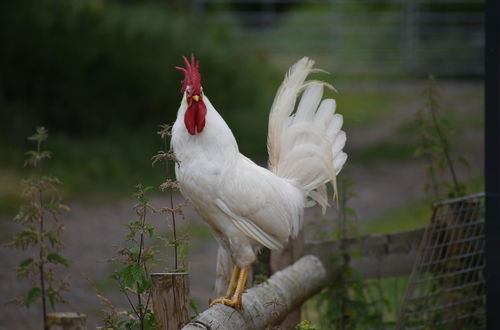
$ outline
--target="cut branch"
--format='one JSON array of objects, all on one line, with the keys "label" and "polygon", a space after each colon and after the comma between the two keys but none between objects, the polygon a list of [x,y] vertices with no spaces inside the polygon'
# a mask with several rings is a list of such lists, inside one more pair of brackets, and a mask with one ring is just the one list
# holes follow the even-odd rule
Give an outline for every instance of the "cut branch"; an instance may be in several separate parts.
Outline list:
[{"label": "cut branch", "polygon": [[346,249],[357,248],[362,256],[358,259],[351,259],[350,266],[358,271],[363,278],[371,278],[395,276],[410,274],[415,260],[423,233],[423,228],[409,231],[384,235],[369,235],[356,239],[347,239],[342,242],[332,241],[306,244],[305,253],[314,255],[307,255],[285,269],[274,274],[268,281],[248,290],[243,296],[243,309],[239,310],[220,304],[215,305],[199,315],[182,329],[184,330],[209,329],[215,330],[230,329],[261,329],[278,324],[292,311],[318,292],[338,275],[339,266],[331,261],[332,257],[338,250],[341,243]]},{"label": "cut branch", "polygon": [[267,282],[248,290],[243,296],[243,309],[239,310],[220,304],[215,305],[199,315],[184,328],[184,330],[207,329],[215,330],[226,329],[263,329],[272,324],[279,324],[289,312],[299,306],[323,287],[327,282],[328,274],[322,262],[316,256],[305,256],[289,267],[273,275]]}]

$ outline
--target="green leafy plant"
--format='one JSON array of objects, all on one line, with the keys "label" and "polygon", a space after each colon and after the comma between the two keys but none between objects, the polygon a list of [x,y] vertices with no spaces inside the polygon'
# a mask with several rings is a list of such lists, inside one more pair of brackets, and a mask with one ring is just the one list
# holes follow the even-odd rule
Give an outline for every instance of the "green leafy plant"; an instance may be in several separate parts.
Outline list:
[{"label": "green leafy plant", "polygon": [[322,327],[332,329],[349,329],[384,328],[383,310],[388,303],[376,282],[364,281],[358,272],[350,266],[350,261],[354,258],[360,258],[360,252],[350,247],[347,241],[355,239],[358,235],[356,220],[356,212],[348,206],[349,200],[357,195],[350,189],[351,185],[345,177],[340,183],[342,188],[340,189],[339,204],[340,215],[334,222],[335,229],[332,237],[339,242],[338,253],[333,256],[332,261],[339,266],[338,276],[321,292],[317,301],[318,309],[321,313]]},{"label": "green leafy plant", "polygon": [[[175,156],[169,146],[169,141],[171,125],[161,125],[159,133],[163,143],[163,149],[159,151],[152,158],[152,165],[163,163],[165,176],[165,180],[160,186],[160,191],[169,191],[169,205],[156,210],[145,195],[153,187],[145,187],[141,184],[136,186],[137,191],[134,195],[138,203],[134,206],[138,219],[127,224],[128,232],[126,236],[126,246],[118,251],[119,257],[110,260],[118,262],[120,266],[115,272],[113,276],[131,307],[130,311],[122,312],[117,310],[110,300],[99,294],[98,297],[105,306],[103,322],[103,329],[154,329],[157,325],[151,307],[151,290],[152,282],[149,276],[150,270],[153,266],[155,251],[146,245],[146,240],[155,238],[155,227],[146,222],[148,213],[156,213],[165,214],[171,221],[172,237],[168,239],[157,237],[174,250],[173,271],[178,272],[184,272],[186,264],[185,260],[187,241],[185,235],[179,235],[177,224],[178,217],[184,218],[183,213],[183,204],[176,205],[174,201],[174,193],[179,189],[176,181],[172,179],[172,166],[176,161]],[[197,310],[197,306],[191,301],[192,310]]]},{"label": "green leafy plant", "polygon": [[151,206],[146,194],[152,187],[145,187],[141,184],[137,184],[135,195],[137,203],[134,207],[137,217],[137,219],[126,224],[128,231],[126,238],[126,246],[118,250],[119,257],[111,259],[119,264],[119,268],[114,271],[113,277],[117,282],[121,291],[128,301],[131,310],[126,312],[118,312],[107,298],[100,296],[101,301],[105,303],[108,307],[105,311],[103,320],[105,329],[134,329],[147,330],[156,328],[156,322],[151,307],[151,290],[152,282],[149,277],[149,273],[154,257],[154,251],[146,245],[146,239],[153,237],[155,229],[151,224],[147,223],[147,216],[149,212],[156,212],[154,208]]},{"label": "green leafy plant", "polygon": [[168,226],[171,228],[172,236],[170,239],[164,240],[167,246],[174,248],[174,258],[173,271],[178,272],[182,272],[186,270],[186,256],[187,246],[189,239],[187,231],[184,235],[179,235],[177,225],[177,221],[178,217],[184,220],[183,208],[186,203],[181,203],[175,206],[174,199],[174,194],[179,190],[179,186],[176,180],[173,179],[172,166],[177,163],[174,152],[169,148],[172,126],[167,124],[162,124],[157,134],[161,137],[163,144],[163,149],[157,152],[157,154],[152,157],[152,164],[153,166],[159,163],[163,163],[165,176],[164,182],[159,187],[162,192],[167,192],[169,197],[169,205],[159,209],[159,212],[166,215],[171,220],[171,224]]},{"label": "green leafy plant", "polygon": [[311,325],[311,323],[307,320],[303,320],[295,326],[295,329],[300,330],[316,330],[317,328]]},{"label": "green leafy plant", "polygon": [[[424,188],[426,192],[432,195],[433,199],[437,200],[446,197],[450,198],[462,196],[466,195],[466,186],[459,181],[456,169],[456,162],[458,161],[468,167],[468,163],[464,157],[460,157],[454,158],[451,153],[451,148],[449,138],[451,131],[448,121],[440,115],[440,110],[439,95],[436,81],[433,75],[429,75],[424,93],[426,100],[424,107],[418,110],[416,114],[415,119],[419,127],[420,137],[420,147],[415,151],[415,155],[425,157],[427,164],[427,170],[429,178],[429,182],[425,184]],[[448,172],[451,180],[447,180],[442,178]]]},{"label": "green leafy plant", "polygon": [[34,168],[34,174],[21,182],[23,202],[14,220],[22,224],[24,229],[15,235],[12,240],[6,246],[32,251],[32,256],[20,262],[17,268],[17,278],[29,278],[33,284],[26,294],[14,298],[14,302],[24,306],[29,307],[38,301],[42,302],[42,308],[44,329],[47,329],[47,300],[54,310],[56,303],[62,303],[66,302],[61,293],[68,290],[69,285],[67,280],[59,279],[57,275],[57,266],[68,267],[70,261],[61,255],[63,244],[61,237],[65,226],[58,220],[62,211],[69,211],[69,207],[63,204],[59,189],[62,183],[58,178],[43,174],[42,163],[51,157],[51,152],[42,149],[42,143],[48,138],[48,131],[43,127],[38,127],[35,134],[27,139],[36,143],[36,150],[28,151],[24,166]]}]

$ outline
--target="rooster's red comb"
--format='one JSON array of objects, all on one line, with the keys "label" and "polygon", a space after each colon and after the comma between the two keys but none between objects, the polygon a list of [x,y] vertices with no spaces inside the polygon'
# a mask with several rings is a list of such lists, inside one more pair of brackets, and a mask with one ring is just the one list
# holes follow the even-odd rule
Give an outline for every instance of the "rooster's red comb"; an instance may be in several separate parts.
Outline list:
[{"label": "rooster's red comb", "polygon": [[182,82],[181,93],[184,93],[188,86],[190,86],[191,93],[195,95],[201,94],[201,77],[199,71],[199,61],[195,59],[193,54],[191,54],[191,63],[184,55],[183,57],[184,63],[185,61],[186,68],[180,67],[174,67],[178,70],[184,72],[184,79]]}]

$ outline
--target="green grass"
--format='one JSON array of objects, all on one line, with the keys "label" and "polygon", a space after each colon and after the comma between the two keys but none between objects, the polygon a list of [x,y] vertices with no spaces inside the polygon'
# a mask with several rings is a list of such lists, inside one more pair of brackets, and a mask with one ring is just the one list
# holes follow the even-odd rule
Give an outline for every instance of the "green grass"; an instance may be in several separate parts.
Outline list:
[{"label": "green grass", "polygon": [[193,222],[190,226],[189,230],[190,238],[194,241],[199,241],[210,240],[214,239],[208,225],[204,224],[193,224]]},{"label": "green grass", "polygon": [[13,214],[17,212],[17,206],[19,205],[21,196],[20,186],[20,182],[21,178],[20,173],[16,172],[12,170],[0,170],[0,210],[4,213]]},{"label": "green grass", "polygon": [[[398,206],[388,210],[378,217],[368,222],[361,223],[360,225],[362,233],[379,234],[385,234],[408,230],[426,226],[430,220],[432,213],[432,207],[431,202],[422,201],[418,201],[408,205]],[[469,180],[466,184],[468,194],[472,194],[484,191],[484,178],[482,176]]]},{"label": "green grass", "polygon": [[[374,306],[383,306],[381,311],[384,322],[384,324],[390,328],[394,325],[397,320],[399,309],[404,299],[409,279],[408,275],[376,279],[369,279],[364,282],[365,286],[363,292],[368,302]],[[307,319],[313,324],[326,326],[324,323],[324,316],[326,312],[324,306],[318,309],[318,305],[319,294],[305,302],[302,308],[302,319]],[[363,324],[366,329],[371,327],[367,324]],[[332,299],[337,299],[340,297],[332,297]],[[363,328],[358,326],[359,330]]]},{"label": "green grass", "polygon": [[346,125],[353,126],[360,126],[377,124],[394,114],[397,110],[397,106],[400,101],[400,96],[389,90],[383,91],[364,90],[361,88],[356,89],[350,88],[342,91],[341,87],[336,85],[334,79],[332,83],[340,89],[339,94],[328,95],[335,98],[337,102],[337,112],[343,115]]},{"label": "green grass", "polygon": [[425,226],[429,220],[431,215],[431,208],[430,203],[423,202],[419,202],[414,204],[396,207],[387,211],[380,216],[368,222],[362,223],[360,224],[362,232],[374,234],[384,234],[397,232]]},{"label": "green grass", "polygon": [[410,141],[406,141],[403,139],[392,138],[390,139],[380,141],[366,147],[366,148],[354,150],[349,154],[351,161],[360,164],[367,164],[379,161],[407,161],[412,159],[417,145]]},{"label": "green grass", "polygon": [[[162,143],[156,132],[156,126],[149,129],[135,132],[118,131],[98,138],[74,139],[64,136],[50,136],[42,148],[51,152],[52,157],[44,163],[43,171],[47,175],[57,176],[63,183],[62,190],[65,199],[70,200],[76,199],[88,202],[108,202],[110,199],[128,197],[133,193],[135,185],[139,183],[156,187],[162,182],[164,175],[164,168],[153,168],[151,164],[151,157],[162,148]],[[22,167],[24,151],[16,150],[12,153],[11,162],[0,167],[0,212],[11,214],[16,211],[20,200],[20,188],[19,184],[22,178],[32,175],[32,171]],[[31,149],[35,146],[30,145],[26,148]]]}]

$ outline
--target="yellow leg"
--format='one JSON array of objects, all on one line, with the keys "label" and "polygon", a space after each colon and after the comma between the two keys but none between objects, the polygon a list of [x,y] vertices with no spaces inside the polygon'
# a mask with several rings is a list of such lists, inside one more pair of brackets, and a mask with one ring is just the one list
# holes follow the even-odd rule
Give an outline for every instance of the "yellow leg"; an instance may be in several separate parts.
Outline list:
[{"label": "yellow leg", "polygon": [[234,293],[237,286],[237,284],[241,268],[237,266],[234,266],[232,274],[228,288],[226,294],[225,298],[230,299]]},{"label": "yellow leg", "polygon": [[245,291],[245,287],[249,272],[251,266],[250,265],[241,269],[235,291],[231,299],[225,298],[219,298],[211,302],[210,305],[211,306],[218,303],[222,303],[231,307],[238,308],[242,308],[242,295]]}]

